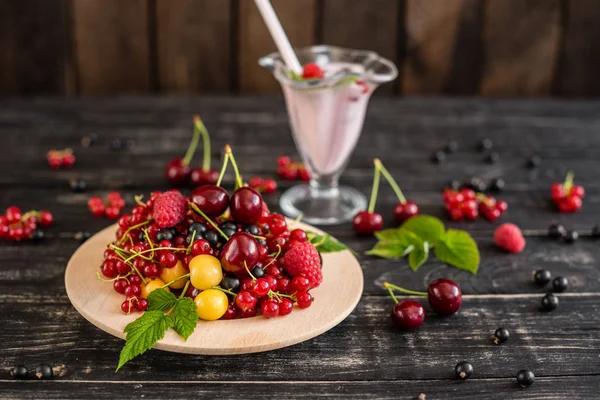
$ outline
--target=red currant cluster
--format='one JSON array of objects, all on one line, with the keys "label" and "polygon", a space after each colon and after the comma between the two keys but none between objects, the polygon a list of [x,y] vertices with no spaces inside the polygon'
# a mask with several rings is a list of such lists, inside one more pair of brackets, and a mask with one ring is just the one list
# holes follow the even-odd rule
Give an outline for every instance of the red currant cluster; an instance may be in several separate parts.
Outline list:
[{"label": "red currant cluster", "polygon": [[[299,308],[308,308],[314,299],[308,291],[322,283],[320,256],[302,229],[290,229],[282,215],[270,212],[257,191],[241,184],[241,177],[236,173],[236,189],[231,195],[224,188],[214,185],[204,185],[197,188],[188,199],[178,191],[154,192],[145,203],[139,197],[131,213],[119,217],[116,239],[105,252],[101,270],[104,280],[112,281],[115,291],[126,296],[121,306],[125,313],[148,308],[147,295],[155,289],[174,290],[194,299],[199,317],[206,320],[245,318],[261,314],[268,318],[291,313],[295,302]],[[230,160],[237,171],[231,150],[227,145],[225,164]]]},{"label": "red currant cluster", "polygon": [[551,187],[551,196],[553,201],[561,212],[568,213],[577,212],[582,206],[582,200],[585,195],[585,191],[583,187],[578,185],[573,185],[573,180],[574,176],[572,172],[569,172],[564,183],[553,183]]},{"label": "red currant cluster", "polygon": [[450,218],[455,221],[460,221],[464,220],[471,221],[475,220],[480,214],[486,219],[492,223],[496,220],[507,210],[508,206],[505,201],[496,199],[492,196],[476,192],[470,189],[465,188],[458,191],[447,188],[443,193],[443,198],[446,210]]},{"label": "red currant cluster", "polygon": [[275,180],[270,178],[253,177],[248,181],[249,186],[254,189],[261,193],[270,194],[275,192],[277,188],[277,184]]},{"label": "red currant cluster", "polygon": [[355,232],[361,235],[369,235],[381,230],[383,227],[383,217],[378,213],[374,212],[379,186],[380,176],[382,173],[398,197],[399,203],[396,204],[393,211],[393,215],[396,222],[401,223],[409,218],[419,214],[419,210],[416,203],[405,198],[399,186],[391,175],[383,165],[379,159],[374,159],[375,171],[372,190],[369,205],[367,210],[358,212],[353,219],[353,228]]},{"label": "red currant cluster", "polygon": [[[168,181],[173,185],[180,185],[190,183],[195,186],[206,184],[216,184],[219,176],[219,172],[211,167],[210,136],[205,126],[202,122],[199,116],[194,116],[194,131],[193,136],[186,153],[183,158],[179,157],[173,159],[167,163],[165,170],[165,174]],[[190,164],[199,142],[201,136],[203,140],[203,163],[201,167],[191,168]]]},{"label": "red currant cluster", "polygon": [[72,149],[68,149],[60,150],[53,149],[47,152],[47,161],[50,166],[55,169],[62,168],[66,168],[70,167],[74,165],[76,159]]},{"label": "red currant cluster", "polygon": [[107,193],[106,200],[102,200],[102,198],[96,196],[92,197],[88,200],[88,207],[92,214],[99,217],[104,216],[110,219],[117,219],[121,211],[125,207],[125,202],[120,193],[115,191]]},{"label": "red currant cluster", "polygon": [[309,181],[310,177],[309,173],[304,164],[300,163],[294,162],[287,156],[279,156],[277,159],[277,163],[278,167],[277,171],[278,175],[284,179],[289,180],[298,180]]},{"label": "red currant cluster", "polygon": [[6,210],[4,214],[0,216],[0,238],[12,241],[32,240],[39,241],[43,239],[44,235],[42,231],[38,229],[38,225],[43,228],[51,226],[53,222],[53,216],[49,211],[43,210],[42,211],[32,210],[22,213],[18,207],[14,206],[10,206]]}]

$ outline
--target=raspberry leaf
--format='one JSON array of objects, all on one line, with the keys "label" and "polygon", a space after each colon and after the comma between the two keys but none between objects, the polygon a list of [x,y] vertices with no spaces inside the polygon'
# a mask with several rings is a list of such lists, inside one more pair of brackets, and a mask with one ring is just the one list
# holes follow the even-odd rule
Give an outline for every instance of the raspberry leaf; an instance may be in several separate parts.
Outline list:
[{"label": "raspberry leaf", "polygon": [[480,254],[476,243],[470,235],[465,231],[449,229],[435,244],[434,252],[437,258],[441,261],[455,267],[475,274],[477,273],[480,260]]},{"label": "raspberry leaf", "polygon": [[319,252],[324,253],[337,252],[345,250],[351,250],[354,254],[354,251],[344,244],[340,242],[335,239],[330,235],[321,235],[310,233],[308,235],[309,242],[312,243]]},{"label": "raspberry leaf", "polygon": [[392,242],[379,242],[370,250],[369,250],[364,254],[378,256],[383,258],[394,259],[400,259],[404,257],[413,251],[414,247],[413,245],[409,244],[403,247]]},{"label": "raspberry leaf", "polygon": [[174,306],[177,302],[177,297],[171,293],[164,290],[161,289],[157,290],[153,290],[148,296],[148,311],[153,311],[155,310],[164,311]]},{"label": "raspberry leaf", "polygon": [[420,245],[416,245],[410,253],[408,257],[408,262],[410,267],[413,271],[417,271],[419,267],[427,261],[430,247],[429,242],[425,241]]},{"label": "raspberry leaf", "polygon": [[195,302],[189,297],[178,299],[173,308],[173,314],[174,324],[173,329],[186,340],[193,332],[196,326],[198,319]]},{"label": "raspberry leaf", "polygon": [[173,318],[165,314],[160,310],[146,312],[139,318],[127,325],[124,331],[127,333],[126,342],[121,352],[119,362],[116,371],[118,371],[125,363],[153,347],[156,342],[163,338],[167,330],[173,326]]},{"label": "raspberry leaf", "polygon": [[440,238],[444,236],[444,230],[445,232],[444,224],[438,219],[434,217],[426,215],[419,215],[410,218],[402,224],[401,229],[412,232],[423,240],[432,243],[436,243]]}]

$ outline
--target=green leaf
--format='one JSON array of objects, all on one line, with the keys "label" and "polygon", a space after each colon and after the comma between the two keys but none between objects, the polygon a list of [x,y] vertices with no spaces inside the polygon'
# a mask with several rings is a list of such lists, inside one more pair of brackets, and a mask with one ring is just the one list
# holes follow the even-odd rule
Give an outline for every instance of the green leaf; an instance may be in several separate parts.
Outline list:
[{"label": "green leaf", "polygon": [[477,273],[480,260],[480,254],[476,243],[470,235],[465,231],[449,229],[445,235],[436,242],[434,250],[436,257],[441,261],[463,270],[476,274]]},{"label": "green leaf", "polygon": [[377,232],[374,234],[377,239],[381,241],[395,241],[399,240],[399,234],[398,232],[399,228],[394,228],[392,229],[387,229]]},{"label": "green leaf", "polygon": [[173,329],[186,340],[193,332],[196,326],[198,319],[198,315],[196,309],[196,305],[192,299],[188,297],[183,298],[178,300],[177,301],[173,309],[173,314],[174,324]]},{"label": "green leaf", "polygon": [[119,362],[116,371],[118,371],[125,363],[153,347],[156,342],[164,337],[167,330],[173,326],[173,319],[169,316],[165,315],[162,311],[155,310],[146,312],[139,318],[127,325],[124,331],[127,333],[126,342],[120,354]]},{"label": "green leaf", "polygon": [[429,243],[425,241],[419,246],[415,246],[413,250],[408,257],[408,262],[410,267],[413,271],[417,271],[420,266],[427,261],[430,247]]},{"label": "green leaf", "polygon": [[399,259],[404,257],[411,252],[414,248],[413,244],[408,244],[405,246],[401,246],[393,242],[378,242],[372,249],[365,252],[365,254],[370,255],[378,256],[383,258],[392,259]]},{"label": "green leaf", "polygon": [[408,219],[407,221],[402,224],[401,229],[409,231],[417,235],[424,241],[435,243],[444,235],[444,224],[438,219],[434,217],[425,215],[419,215]]},{"label": "green leaf", "polygon": [[158,310],[163,311],[168,309],[174,306],[177,301],[177,297],[171,293],[162,289],[152,290],[148,296],[148,310],[151,311]]},{"label": "green leaf", "polygon": [[321,235],[310,233],[308,236],[309,242],[312,243],[319,252],[324,253],[337,252],[345,250],[351,250],[354,254],[354,251],[344,244],[338,241],[329,235]]},{"label": "green leaf", "polygon": [[347,76],[341,79],[335,83],[334,87],[339,87],[344,85],[353,83],[358,81],[360,77],[353,75],[349,76]]}]

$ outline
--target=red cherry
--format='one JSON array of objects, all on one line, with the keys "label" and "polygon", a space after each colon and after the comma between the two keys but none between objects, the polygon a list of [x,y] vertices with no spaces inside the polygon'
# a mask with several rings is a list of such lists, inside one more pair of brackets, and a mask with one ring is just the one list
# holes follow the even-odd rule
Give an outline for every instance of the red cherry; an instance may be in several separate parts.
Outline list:
[{"label": "red cherry", "polygon": [[261,195],[255,190],[249,187],[242,187],[235,191],[230,200],[230,210],[234,220],[240,223],[254,223],[260,218],[262,213],[263,201]]},{"label": "red cherry", "polygon": [[353,228],[355,232],[361,235],[368,235],[372,234],[377,231],[380,231],[383,227],[383,219],[380,214],[375,212],[362,211],[357,213],[353,220]]},{"label": "red cherry", "polygon": [[428,301],[433,310],[440,316],[448,316],[457,312],[461,306],[462,302],[462,294],[459,286],[451,280],[442,278],[433,281],[429,284],[428,291]]},{"label": "red cherry", "polygon": [[177,185],[185,183],[188,179],[191,173],[191,169],[189,165],[185,163],[182,158],[175,158],[170,161],[167,164],[165,172],[167,180],[172,184]]},{"label": "red cherry", "polygon": [[313,63],[309,63],[305,65],[304,65],[302,73],[302,78],[307,79],[320,79],[324,78],[324,74],[323,71],[317,64]]},{"label": "red cherry", "polygon": [[394,324],[400,328],[406,330],[415,330],[423,324],[425,317],[425,313],[423,305],[417,301],[411,300],[405,300],[395,304],[392,310],[391,317]]},{"label": "red cherry", "polygon": [[249,234],[245,232],[237,232],[231,236],[228,241],[223,247],[221,253],[221,263],[224,270],[230,273],[238,275],[243,275],[247,273],[246,268],[251,271],[259,260],[258,245],[255,239]]},{"label": "red cherry", "polygon": [[404,203],[397,203],[394,209],[393,214],[395,220],[399,223],[401,223],[411,217],[418,215],[419,212],[417,204],[412,201],[407,201]]},{"label": "red cherry", "polygon": [[190,176],[190,180],[192,184],[196,186],[205,185],[214,185],[217,183],[219,176],[219,171],[213,169],[205,170],[200,167],[191,170]]},{"label": "red cherry", "polygon": [[197,205],[200,210],[204,212],[207,216],[212,217],[219,216],[223,214],[229,205],[230,200],[228,192],[223,187],[212,185],[205,185],[199,187],[194,190],[191,196],[191,201]]}]

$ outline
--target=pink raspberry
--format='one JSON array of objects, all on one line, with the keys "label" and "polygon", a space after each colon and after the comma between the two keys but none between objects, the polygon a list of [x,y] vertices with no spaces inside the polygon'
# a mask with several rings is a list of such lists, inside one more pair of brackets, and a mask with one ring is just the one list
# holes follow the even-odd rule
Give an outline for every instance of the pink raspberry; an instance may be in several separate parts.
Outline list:
[{"label": "pink raspberry", "polygon": [[319,286],[322,281],[322,277],[321,264],[319,254],[315,247],[310,242],[306,242],[297,244],[284,254],[282,262],[282,266],[292,277],[299,276],[304,276],[310,280],[312,289]]},{"label": "pink raspberry", "polygon": [[160,195],[154,200],[153,217],[157,225],[161,228],[173,227],[185,219],[187,207],[187,202],[183,195],[178,190],[171,190]]},{"label": "pink raspberry", "polygon": [[525,247],[526,242],[518,226],[508,223],[506,223],[501,225],[495,230],[494,235],[494,240],[497,246],[508,251],[512,253],[518,253],[522,252]]}]

